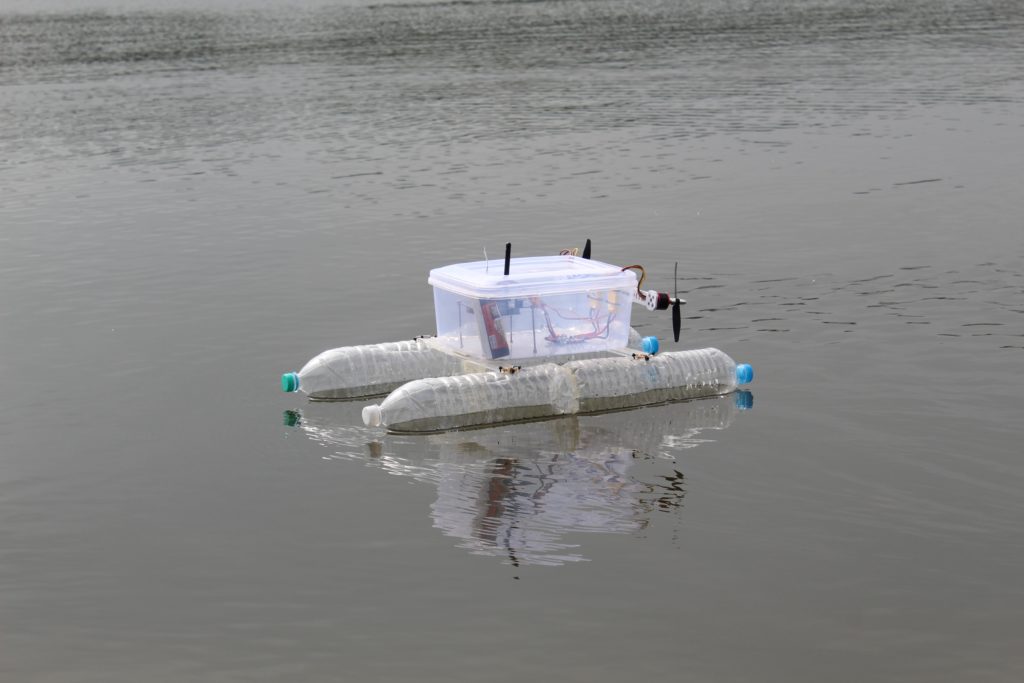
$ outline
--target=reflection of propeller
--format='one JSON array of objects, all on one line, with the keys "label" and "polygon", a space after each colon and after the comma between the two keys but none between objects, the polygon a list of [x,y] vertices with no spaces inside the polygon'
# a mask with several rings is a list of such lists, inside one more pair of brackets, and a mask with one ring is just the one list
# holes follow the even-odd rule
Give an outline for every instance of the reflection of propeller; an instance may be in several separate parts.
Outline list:
[{"label": "reflection of propeller", "polygon": [[672,311],[672,320],[674,341],[678,343],[681,329],[681,311],[680,309],[681,303],[678,297],[678,262],[676,262],[674,269],[674,297]]}]

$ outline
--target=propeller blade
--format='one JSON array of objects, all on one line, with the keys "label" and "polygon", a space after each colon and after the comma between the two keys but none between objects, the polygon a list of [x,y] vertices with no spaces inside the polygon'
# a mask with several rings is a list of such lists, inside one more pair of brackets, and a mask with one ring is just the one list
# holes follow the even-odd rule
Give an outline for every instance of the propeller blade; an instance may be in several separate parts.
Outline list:
[{"label": "propeller blade", "polygon": [[681,327],[681,319],[680,302],[678,296],[678,262],[675,262],[674,271],[674,299],[672,315],[674,342],[679,342]]},{"label": "propeller blade", "polygon": [[591,259],[591,239],[588,238],[585,244],[582,254],[583,259]]},{"label": "propeller blade", "polygon": [[681,317],[680,302],[677,297],[674,301],[672,311],[672,318],[674,341],[678,343],[681,329]]},{"label": "propeller blade", "polygon": [[510,272],[511,246],[511,243],[506,243],[505,248],[504,273],[505,276],[508,276]]}]

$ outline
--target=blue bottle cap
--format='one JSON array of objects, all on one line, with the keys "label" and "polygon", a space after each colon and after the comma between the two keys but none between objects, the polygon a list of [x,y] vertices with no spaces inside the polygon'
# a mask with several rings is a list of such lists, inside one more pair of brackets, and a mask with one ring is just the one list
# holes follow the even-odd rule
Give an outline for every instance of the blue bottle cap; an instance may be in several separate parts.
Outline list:
[{"label": "blue bottle cap", "polygon": [[643,352],[652,355],[657,354],[659,347],[659,342],[656,336],[648,336],[641,339],[641,348]]},{"label": "blue bottle cap", "polygon": [[298,374],[293,372],[292,372],[282,374],[281,382],[282,390],[285,392],[294,392],[298,390],[300,383]]},{"label": "blue bottle cap", "polygon": [[753,381],[754,373],[752,366],[744,363],[745,364],[737,364],[736,369],[736,378],[738,385],[747,384]]}]

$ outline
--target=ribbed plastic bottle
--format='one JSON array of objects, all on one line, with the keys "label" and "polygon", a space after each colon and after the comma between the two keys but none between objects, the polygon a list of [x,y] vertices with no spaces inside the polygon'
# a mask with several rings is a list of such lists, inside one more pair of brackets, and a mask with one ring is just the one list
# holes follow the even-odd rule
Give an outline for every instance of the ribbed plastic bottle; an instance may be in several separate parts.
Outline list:
[{"label": "ribbed plastic bottle", "polygon": [[[414,340],[335,348],[323,352],[312,359],[298,372],[290,372],[282,375],[282,389],[286,392],[302,391],[315,400],[339,400],[385,394],[407,382],[422,378],[480,372],[489,368],[484,363],[446,351],[427,337]],[[630,328],[629,348],[642,349],[643,341],[637,330]]]},{"label": "ribbed plastic bottle", "polygon": [[366,406],[361,413],[366,426],[386,426],[394,431],[440,431],[468,426],[529,419],[577,412],[579,403],[575,400],[572,374],[563,366],[550,363],[521,369],[514,374],[493,371],[446,377],[432,377],[410,382],[393,391],[380,405]]},{"label": "ribbed plastic bottle", "polygon": [[345,347],[328,350],[311,359],[298,373],[285,373],[282,377],[282,389],[287,392],[302,391],[314,399],[344,399],[384,394],[412,380],[424,377],[449,375],[481,371],[482,366],[440,350],[424,338],[410,341],[404,341]]},{"label": "ribbed plastic bottle", "polygon": [[438,431],[478,425],[576,413],[626,408],[674,400],[726,394],[753,378],[750,365],[737,365],[728,355],[716,349],[702,349],[649,356],[645,354],[574,361],[562,365],[548,364],[525,368],[513,374],[487,372],[451,377],[436,377],[411,382],[396,389],[379,405],[363,408],[362,417],[367,426],[385,426],[394,431]]},{"label": "ribbed plastic bottle", "polygon": [[736,389],[738,382],[737,364],[726,353],[714,348],[669,352],[651,356],[605,358],[566,363],[566,367],[574,374],[580,411],[587,412],[621,409],[670,401],[726,394]]}]

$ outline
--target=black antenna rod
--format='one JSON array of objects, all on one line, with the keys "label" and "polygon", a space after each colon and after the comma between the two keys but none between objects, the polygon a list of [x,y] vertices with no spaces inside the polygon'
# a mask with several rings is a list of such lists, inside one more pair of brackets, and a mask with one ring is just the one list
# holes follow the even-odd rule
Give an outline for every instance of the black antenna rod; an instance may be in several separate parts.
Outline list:
[{"label": "black antenna rod", "polygon": [[508,276],[510,271],[511,247],[511,242],[505,244],[504,276]]}]

